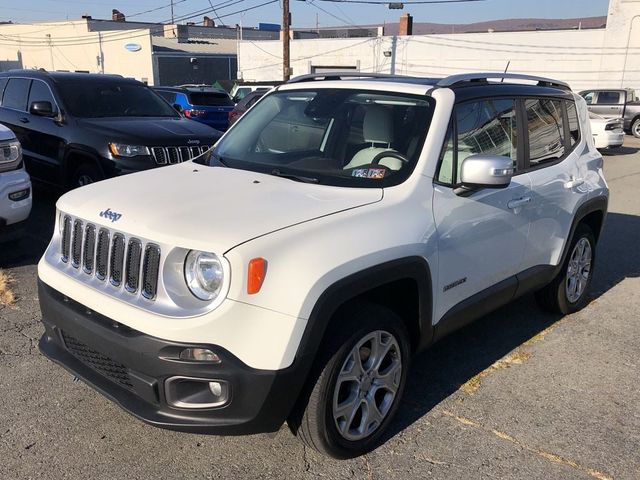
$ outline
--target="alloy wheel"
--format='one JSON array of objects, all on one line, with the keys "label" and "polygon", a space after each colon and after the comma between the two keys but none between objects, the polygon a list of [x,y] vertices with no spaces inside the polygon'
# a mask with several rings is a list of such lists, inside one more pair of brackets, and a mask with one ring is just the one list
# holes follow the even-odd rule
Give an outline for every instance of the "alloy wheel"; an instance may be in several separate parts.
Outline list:
[{"label": "alloy wheel", "polygon": [[576,244],[571,254],[567,270],[565,285],[565,291],[567,299],[570,303],[576,303],[582,296],[585,291],[591,272],[591,266],[593,254],[591,245],[588,239],[583,237]]},{"label": "alloy wheel", "polygon": [[348,441],[357,441],[368,437],[380,427],[392,407],[400,386],[403,366],[401,352],[397,339],[389,332],[379,330],[369,333],[357,342],[347,356],[339,372],[334,390],[332,414],[339,434]]}]

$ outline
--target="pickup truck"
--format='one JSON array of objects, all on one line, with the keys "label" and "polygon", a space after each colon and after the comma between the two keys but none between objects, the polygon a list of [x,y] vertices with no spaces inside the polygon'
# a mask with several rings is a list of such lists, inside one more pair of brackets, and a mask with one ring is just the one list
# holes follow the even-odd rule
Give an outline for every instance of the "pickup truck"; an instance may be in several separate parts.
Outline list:
[{"label": "pickup truck", "polygon": [[588,106],[589,111],[605,118],[623,118],[624,122],[624,130],[628,133],[633,134],[636,138],[640,138],[640,101],[636,92],[632,89],[596,89],[581,91],[580,94],[585,100]]}]

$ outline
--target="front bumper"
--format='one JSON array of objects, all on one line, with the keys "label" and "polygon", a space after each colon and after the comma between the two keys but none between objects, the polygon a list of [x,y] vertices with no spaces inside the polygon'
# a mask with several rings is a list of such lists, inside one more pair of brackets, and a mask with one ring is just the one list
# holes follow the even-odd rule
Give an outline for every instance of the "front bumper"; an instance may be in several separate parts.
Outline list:
[{"label": "front bumper", "polygon": [[[59,364],[136,417],[154,426],[186,432],[212,434],[245,434],[277,431],[287,418],[295,402],[301,376],[296,362],[289,368],[274,371],[252,369],[224,349],[214,345],[172,342],[153,337],[131,329],[87,308],[39,281],[39,296],[45,330],[39,344],[41,352],[50,359]],[[168,403],[165,392],[165,380],[175,376],[226,381],[230,385],[231,399],[224,407],[197,410],[171,407]],[[176,360],[170,353],[192,346],[212,349],[222,359],[221,364],[208,364]]]},{"label": "front bumper", "polygon": [[[22,168],[17,170],[8,172],[0,173],[0,229],[22,222],[28,218],[32,207],[32,187],[29,176],[25,170]],[[11,200],[8,195],[21,192],[28,191],[28,196],[17,201]]]}]

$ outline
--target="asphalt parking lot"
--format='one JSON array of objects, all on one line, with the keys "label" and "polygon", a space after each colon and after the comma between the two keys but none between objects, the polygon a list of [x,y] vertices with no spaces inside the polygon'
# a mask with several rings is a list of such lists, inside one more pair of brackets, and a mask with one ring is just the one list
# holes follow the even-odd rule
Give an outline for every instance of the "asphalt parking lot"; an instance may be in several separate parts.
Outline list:
[{"label": "asphalt parking lot", "polygon": [[605,172],[612,192],[606,227],[599,246],[591,303],[581,312],[564,318],[542,313],[529,295],[442,341],[415,360],[401,411],[386,442],[375,452],[355,460],[338,462],[320,456],[302,446],[284,426],[275,436],[211,437],[163,431],[141,423],[40,355],[36,344],[42,332],[36,289],[36,264],[45,247],[52,227],[55,194],[38,189],[26,240],[19,246],[0,246],[0,266],[13,277],[14,306],[0,307],[0,479],[58,478],[97,479],[134,478],[321,478],[423,478],[446,479],[514,478],[541,479],[640,479],[640,277],[640,141],[628,136],[622,149],[605,156]]}]

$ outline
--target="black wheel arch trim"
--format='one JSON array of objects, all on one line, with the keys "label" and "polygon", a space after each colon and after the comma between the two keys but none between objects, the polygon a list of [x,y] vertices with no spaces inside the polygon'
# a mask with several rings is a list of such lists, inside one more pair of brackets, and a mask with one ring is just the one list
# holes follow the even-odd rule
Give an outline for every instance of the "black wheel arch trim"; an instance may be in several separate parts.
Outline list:
[{"label": "black wheel arch trim", "polygon": [[598,212],[602,213],[602,221],[599,230],[593,232],[597,242],[600,237],[605,224],[608,207],[608,197],[605,195],[600,195],[588,200],[579,206],[574,215],[569,234],[565,240],[562,256],[556,268],[556,274],[562,267],[568,253],[568,248],[575,233],[577,226],[590,214]]},{"label": "black wheel arch trim", "polygon": [[327,330],[333,316],[342,305],[373,289],[398,280],[415,280],[418,288],[419,302],[419,338],[416,344],[416,350],[423,349],[431,343],[433,338],[432,313],[433,309],[431,272],[428,262],[424,258],[417,256],[412,256],[394,260],[370,267],[352,274],[334,283],[323,292],[315,303],[299,345],[295,361],[297,369],[298,385],[292,385],[291,395],[295,403],[302,393]]}]

